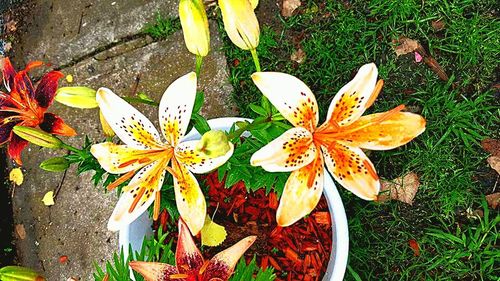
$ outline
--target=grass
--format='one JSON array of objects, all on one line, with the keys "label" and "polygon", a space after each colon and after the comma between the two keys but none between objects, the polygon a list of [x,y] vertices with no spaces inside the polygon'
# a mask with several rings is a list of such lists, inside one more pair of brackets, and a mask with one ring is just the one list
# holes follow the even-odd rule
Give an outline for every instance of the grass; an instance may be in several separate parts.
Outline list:
[{"label": "grass", "polygon": [[160,40],[168,38],[172,34],[177,31],[181,29],[181,26],[179,18],[169,17],[164,16],[159,12],[157,12],[154,22],[148,23],[144,26],[143,33],[151,36],[154,40]]},{"label": "grass", "polygon": [[[349,221],[350,241],[349,266],[345,280],[498,280],[500,272],[492,262],[500,258],[497,239],[498,211],[488,210],[484,202],[484,195],[493,192],[492,174],[485,160],[487,156],[480,146],[480,140],[489,137],[498,137],[500,108],[498,94],[492,87],[498,80],[498,59],[500,51],[500,23],[495,1],[443,0],[417,1],[404,0],[398,1],[373,0],[369,1],[304,1],[297,15],[281,21],[283,31],[262,25],[261,41],[258,51],[263,69],[287,72],[300,78],[314,91],[320,105],[321,120],[324,120],[328,105],[338,90],[353,77],[356,70],[364,63],[375,62],[385,83],[383,92],[368,113],[384,111],[403,103],[427,119],[427,131],[408,145],[391,151],[371,152],[370,156],[382,178],[392,179],[412,170],[419,175],[421,184],[413,206],[398,202],[379,203],[360,200],[345,190],[341,190]],[[225,51],[230,67],[230,79],[235,90],[234,97],[244,116],[256,117],[248,105],[259,101],[260,94],[249,78],[254,69],[250,54],[234,47],[222,31],[225,42]],[[448,82],[442,81],[424,64],[415,63],[412,55],[397,57],[393,51],[394,39],[404,36],[418,40],[440,64],[451,78]],[[300,65],[291,61],[290,56],[299,46],[306,54],[306,61]],[[408,244],[411,239],[416,240],[422,250],[417,257]],[[479,219],[470,218],[470,211],[483,209],[484,217]],[[443,30],[437,30],[431,25],[437,21],[445,24]]]}]

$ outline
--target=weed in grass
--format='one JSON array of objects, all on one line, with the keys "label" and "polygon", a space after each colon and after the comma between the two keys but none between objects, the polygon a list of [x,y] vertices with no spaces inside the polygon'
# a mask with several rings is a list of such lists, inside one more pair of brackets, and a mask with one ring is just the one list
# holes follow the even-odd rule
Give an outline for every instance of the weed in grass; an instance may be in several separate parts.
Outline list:
[{"label": "weed in grass", "polygon": [[167,17],[162,16],[160,12],[157,12],[154,23],[147,23],[143,29],[143,33],[148,34],[156,40],[166,39],[169,36],[181,28],[180,22],[179,18]]}]

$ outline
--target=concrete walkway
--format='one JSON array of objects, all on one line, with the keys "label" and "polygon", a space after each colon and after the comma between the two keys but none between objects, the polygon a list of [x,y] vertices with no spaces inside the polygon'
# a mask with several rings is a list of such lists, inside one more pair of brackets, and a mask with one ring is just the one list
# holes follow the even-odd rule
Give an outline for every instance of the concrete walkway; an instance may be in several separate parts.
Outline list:
[{"label": "concrete walkway", "polygon": [[[141,30],[146,22],[151,22],[159,10],[163,15],[176,16],[177,1],[120,0],[78,1],[56,0],[49,1],[37,0],[31,15],[20,29],[24,31],[19,39],[21,43],[14,46],[13,58],[17,68],[23,67],[26,62],[37,59],[52,63],[52,67],[74,76],[74,82],[70,85],[81,85],[96,88],[105,86],[124,96],[131,95],[134,90],[144,92],[157,101],[168,85],[176,78],[193,70],[194,58],[185,48],[181,31],[176,32],[166,40],[157,42],[146,36],[140,35]],[[116,201],[115,193],[105,193],[102,188],[94,188],[90,180],[91,174],[76,176],[75,166],[71,168],[63,182],[61,173],[46,172],[38,168],[39,163],[50,156],[63,155],[64,151],[52,151],[32,146],[24,152],[25,183],[16,189],[13,201],[15,223],[24,225],[27,233],[26,238],[17,240],[16,245],[20,264],[38,269],[43,272],[48,280],[66,280],[70,277],[93,281],[93,261],[102,265],[117,249],[117,233],[107,232],[106,223]],[[207,103],[202,112],[206,117],[233,116],[238,115],[231,98],[232,88],[228,82],[228,74],[226,60],[221,50],[222,44],[215,24],[211,22],[211,52],[204,64],[199,85],[205,92]],[[97,110],[81,110],[68,108],[55,103],[49,111],[57,113],[78,131],[78,136],[67,140],[71,144],[81,146],[86,135],[95,140],[102,140]],[[49,208],[42,204],[41,199],[46,192],[55,189],[62,182],[62,186],[55,205]],[[157,121],[156,108],[138,106],[152,120]],[[59,257],[68,255],[68,262],[60,264]]]}]

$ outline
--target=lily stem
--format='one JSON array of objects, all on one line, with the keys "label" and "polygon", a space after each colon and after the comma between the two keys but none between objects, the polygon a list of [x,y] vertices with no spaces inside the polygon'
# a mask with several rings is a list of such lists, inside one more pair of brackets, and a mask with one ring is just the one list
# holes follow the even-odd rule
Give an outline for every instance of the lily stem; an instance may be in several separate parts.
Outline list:
[{"label": "lily stem", "polygon": [[199,77],[200,75],[201,68],[203,60],[203,57],[199,55],[196,55],[196,69],[195,67],[196,76]]},{"label": "lily stem", "polygon": [[63,148],[72,152],[77,153],[75,154],[80,154],[82,151],[81,150],[70,145],[65,143],[62,143],[61,148]]},{"label": "lily stem", "polygon": [[144,99],[137,97],[122,97],[124,100],[130,103],[140,103],[155,106],[159,106],[159,103],[156,102],[151,100]]},{"label": "lily stem", "polygon": [[[250,51],[255,65],[256,71],[257,72],[261,72],[261,69],[257,51],[255,50],[257,49],[251,49]],[[263,94],[262,99],[262,107],[267,110],[268,116],[270,116],[272,115],[272,107],[268,99]]]},{"label": "lily stem", "polygon": [[252,123],[247,123],[233,132],[228,134],[227,137],[230,140],[232,140],[239,137],[246,131],[247,131],[251,130],[259,125],[261,125],[272,121],[272,119],[271,118],[267,118],[265,119],[261,119],[254,121],[250,122]]}]

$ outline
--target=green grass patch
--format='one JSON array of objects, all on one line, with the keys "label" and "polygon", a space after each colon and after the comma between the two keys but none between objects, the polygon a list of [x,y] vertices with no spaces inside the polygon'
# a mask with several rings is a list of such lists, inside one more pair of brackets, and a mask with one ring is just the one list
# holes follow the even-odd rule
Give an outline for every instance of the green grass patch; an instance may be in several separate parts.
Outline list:
[{"label": "green grass patch", "polygon": [[[370,156],[382,178],[392,179],[414,170],[420,177],[421,184],[413,206],[398,202],[376,203],[361,200],[339,187],[346,209],[349,222],[350,240],[349,269],[346,273],[346,280],[494,280],[500,275],[491,262],[499,257],[496,229],[499,219],[498,211],[489,212],[483,201],[484,195],[494,191],[491,182],[479,180],[478,175],[489,169],[485,160],[486,155],[478,143],[486,137],[498,137],[500,109],[498,95],[492,87],[497,81],[500,34],[500,23],[495,1],[474,1],[468,0],[394,1],[375,0],[371,1],[304,1],[297,15],[282,21],[283,32],[262,25],[261,41],[258,50],[263,70],[287,72],[303,80],[314,91],[320,106],[320,117],[323,121],[329,104],[340,88],[351,79],[362,64],[374,62],[378,65],[380,78],[385,80],[384,89],[372,108],[366,113],[385,111],[404,103],[412,111],[423,115],[427,121],[426,132],[404,147],[388,151],[371,151]],[[249,52],[237,49],[229,40],[221,28],[236,102],[244,116],[255,117],[248,104],[259,102],[261,95],[249,77],[255,70]],[[423,63],[416,63],[412,54],[397,57],[393,49],[394,43],[401,36],[418,40],[439,63],[450,77],[450,81],[444,82]],[[296,48],[300,48],[307,54],[304,63],[298,64],[289,59]],[[485,217],[479,220],[468,218],[466,210],[482,209]],[[417,258],[407,242],[412,239],[417,240],[422,250]],[[432,26],[438,21],[445,26],[440,31]]]},{"label": "green grass patch", "polygon": [[146,24],[142,32],[149,35],[156,40],[160,40],[168,38],[172,34],[177,31],[181,29],[180,19],[176,17],[170,17],[164,16],[159,12],[157,12],[156,16],[154,21]]}]

